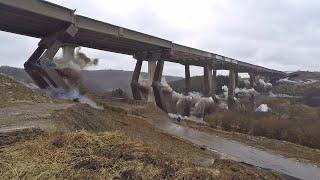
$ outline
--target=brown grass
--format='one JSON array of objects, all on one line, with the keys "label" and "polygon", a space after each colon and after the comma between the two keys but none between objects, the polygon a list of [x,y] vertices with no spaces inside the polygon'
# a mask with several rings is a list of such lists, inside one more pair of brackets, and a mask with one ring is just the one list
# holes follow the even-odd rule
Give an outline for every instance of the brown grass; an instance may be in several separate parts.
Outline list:
[{"label": "brown grass", "polygon": [[92,178],[105,179],[115,178],[122,179],[152,179],[173,178],[184,179],[184,177],[196,177],[200,174],[212,179],[219,175],[219,171],[213,171],[201,168],[196,169],[184,161],[177,160],[170,156],[153,150],[138,142],[132,141],[125,136],[118,133],[106,132],[97,134],[93,134],[83,131],[71,133],[58,133],[52,134],[47,137],[21,143],[2,149],[0,164],[0,179],[47,179],[51,178],[84,179]]},{"label": "brown grass", "polygon": [[253,113],[238,111],[233,112],[227,111],[220,112],[214,115],[207,116],[205,119],[211,127],[220,128],[224,130],[245,133],[252,135],[259,136],[292,142],[313,148],[317,148],[320,149],[320,119],[319,121],[320,113],[319,108],[312,108],[296,102],[292,102],[288,100],[267,100],[263,101],[270,106],[273,112],[265,113],[257,112]]},{"label": "brown grass", "polygon": [[217,160],[214,165],[207,167],[197,167],[185,159],[181,159],[171,155],[155,150],[148,146],[139,142],[132,140],[126,136],[117,132],[90,133],[86,131],[78,131],[70,133],[54,133],[31,140],[17,142],[13,145],[0,149],[0,179],[228,179],[232,178],[241,179],[281,179],[279,176],[265,171],[259,170],[253,167],[246,167],[231,161],[221,160]]},{"label": "brown grass", "polygon": [[32,140],[42,136],[46,136],[48,134],[43,131],[43,130],[36,128],[33,128],[29,129],[25,129],[17,131],[8,132],[4,133],[0,133],[0,147],[3,147],[11,145],[21,141],[30,140]]}]

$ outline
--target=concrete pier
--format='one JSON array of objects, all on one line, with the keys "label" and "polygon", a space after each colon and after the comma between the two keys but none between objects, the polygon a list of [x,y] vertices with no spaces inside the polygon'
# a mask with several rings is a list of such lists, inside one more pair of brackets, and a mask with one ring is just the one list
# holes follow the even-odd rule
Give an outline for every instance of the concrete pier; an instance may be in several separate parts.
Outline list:
[{"label": "concrete pier", "polygon": [[207,97],[211,96],[212,92],[212,71],[211,67],[207,66],[205,67],[204,68],[204,94],[202,94],[206,97]]},{"label": "concrete pier", "polygon": [[254,88],[255,74],[251,73],[249,73],[250,79],[250,88]]},{"label": "concrete pier", "polygon": [[156,66],[156,61],[152,60],[151,60],[149,61],[148,62],[148,85],[150,88],[148,95],[148,101],[151,102],[155,102],[154,93],[153,94],[152,84],[154,77]]},{"label": "concrete pier", "polygon": [[168,112],[165,100],[163,93],[161,89],[161,81],[163,70],[164,65],[164,61],[163,59],[159,59],[156,65],[155,73],[154,74],[152,86],[154,94],[154,98],[157,105],[160,108],[165,112]]},{"label": "concrete pier", "polygon": [[230,69],[229,71],[229,75],[228,92],[228,107],[231,111],[232,110],[235,108],[235,99],[234,101],[235,93],[235,71],[234,69]]},{"label": "concrete pier", "polygon": [[[250,109],[253,113],[254,112],[256,107],[255,100],[255,95],[253,94],[251,94],[250,99]],[[250,79],[250,88],[254,88],[255,74],[251,73],[249,73]]]},{"label": "concrete pier", "polygon": [[189,95],[188,94],[190,91],[191,82],[190,81],[190,67],[189,65],[185,65],[185,95]]},{"label": "concrete pier", "polygon": [[138,80],[139,82],[140,72],[141,74],[141,69],[143,61],[141,59],[137,59],[136,65],[132,76],[131,85],[132,94],[134,99],[136,100],[140,100],[142,99],[141,97],[140,86]]},{"label": "concrete pier", "polygon": [[239,75],[238,71],[235,71],[235,87],[238,88],[239,86]]},{"label": "concrete pier", "polygon": [[216,95],[217,91],[216,93],[217,89],[217,72],[214,68],[212,71],[212,95]]},{"label": "concrete pier", "polygon": [[70,61],[74,59],[75,57],[75,46],[71,46],[67,45],[62,47],[63,54],[63,58],[66,60]]}]

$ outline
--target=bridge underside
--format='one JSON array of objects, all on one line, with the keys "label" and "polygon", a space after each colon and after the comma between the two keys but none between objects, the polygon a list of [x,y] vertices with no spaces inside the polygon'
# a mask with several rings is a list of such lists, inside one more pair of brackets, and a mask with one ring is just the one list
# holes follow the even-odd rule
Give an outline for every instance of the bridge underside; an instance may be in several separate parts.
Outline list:
[{"label": "bridge underside", "polygon": [[75,15],[73,10],[47,2],[38,0],[21,1],[19,0],[4,0],[0,2],[0,30],[38,38],[44,38],[56,33],[66,28],[72,24],[78,28],[78,31],[73,38],[65,39],[63,43],[68,44],[96,49],[135,56],[139,54],[144,54],[147,58],[153,54],[157,53],[166,54],[164,61],[168,61],[183,64],[187,64],[205,67],[209,65],[217,69],[224,69],[229,70],[233,64],[237,64],[239,72],[255,71],[261,73],[281,75],[285,75],[285,73],[254,65],[220,55],[176,44],[170,41],[117,26],[78,15]]},{"label": "bridge underside", "polygon": [[[75,14],[73,10],[44,1],[38,0],[30,0],[26,1],[16,0],[2,0],[0,3],[0,30],[13,33],[24,35],[41,39],[38,48],[25,64],[26,70],[38,85],[42,88],[46,88],[49,86],[68,88],[60,76],[57,70],[48,68],[48,64],[52,63],[52,60],[58,49],[64,45],[79,46],[130,55],[137,59],[137,63],[131,85],[135,99],[141,99],[138,88],[138,78],[140,73],[142,61],[152,61],[157,63],[154,73],[152,85],[156,102],[159,107],[166,110],[160,89],[160,82],[164,65],[164,61],[179,63],[189,67],[191,65],[204,67],[205,74],[206,94],[208,96],[214,94],[214,89],[212,89],[212,77],[212,71],[221,70],[230,70],[230,77],[236,77],[238,72],[244,72],[262,75],[275,79],[285,77],[286,73],[247,63],[220,55],[176,44],[170,41],[135,31],[99,21]],[[229,94],[233,97],[234,85],[232,85]],[[234,78],[231,79],[230,85],[234,83]],[[186,73],[188,80],[190,75]],[[186,84],[191,84],[187,81]]]}]

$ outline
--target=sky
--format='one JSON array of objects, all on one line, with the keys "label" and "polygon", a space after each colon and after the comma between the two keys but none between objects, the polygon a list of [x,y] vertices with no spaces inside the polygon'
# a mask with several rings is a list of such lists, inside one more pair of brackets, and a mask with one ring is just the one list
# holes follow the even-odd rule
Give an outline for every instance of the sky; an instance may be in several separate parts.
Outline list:
[{"label": "sky", "polygon": [[[320,0],[314,0],[212,0],[174,0],[99,0],[82,1],[76,0],[48,0],[52,2],[76,10],[76,14],[82,15],[163,38],[173,41],[173,42],[208,51],[247,62],[279,70],[288,71],[303,70],[320,71],[320,28]],[[8,33],[0,31],[0,65],[8,65],[22,68],[24,62],[30,56],[37,46],[38,39]],[[99,66],[90,69],[112,69],[133,70],[135,61],[131,56],[83,48],[81,50],[91,57],[100,59]],[[184,69],[182,65],[171,63],[165,63],[164,74],[184,76]],[[191,75],[203,75],[203,70],[199,67],[191,67]],[[147,69],[146,63],[143,64],[143,72]]]}]

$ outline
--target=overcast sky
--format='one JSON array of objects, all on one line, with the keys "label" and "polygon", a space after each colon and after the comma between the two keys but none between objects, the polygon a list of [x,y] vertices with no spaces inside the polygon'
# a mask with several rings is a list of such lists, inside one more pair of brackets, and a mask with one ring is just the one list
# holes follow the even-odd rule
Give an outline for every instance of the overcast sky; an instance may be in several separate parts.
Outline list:
[{"label": "overcast sky", "polygon": [[[117,25],[171,40],[174,42],[220,54],[247,62],[256,64],[280,70],[301,70],[320,71],[320,29],[320,0],[314,0],[196,0],[192,1],[180,0],[106,0],[92,0],[88,1],[80,0],[49,0],[72,9],[77,9],[76,13]],[[39,40],[23,36],[0,32],[0,64],[22,67],[23,63],[30,55],[36,47]],[[133,70],[135,61],[132,57],[128,56],[83,48],[81,49],[92,57],[100,58],[100,64],[98,69],[114,69]],[[166,63],[164,70],[165,74],[184,76],[184,69],[182,65]],[[191,67],[192,75],[202,74],[202,68]]]}]

